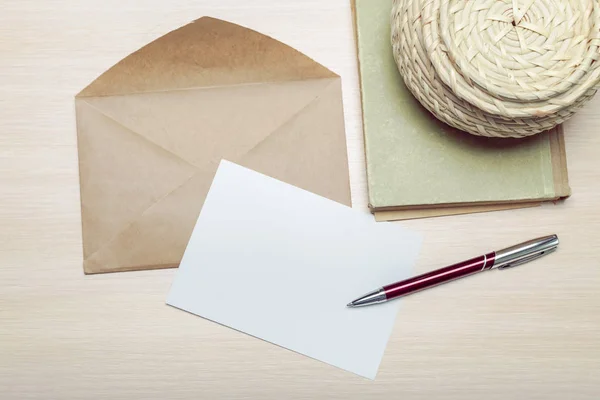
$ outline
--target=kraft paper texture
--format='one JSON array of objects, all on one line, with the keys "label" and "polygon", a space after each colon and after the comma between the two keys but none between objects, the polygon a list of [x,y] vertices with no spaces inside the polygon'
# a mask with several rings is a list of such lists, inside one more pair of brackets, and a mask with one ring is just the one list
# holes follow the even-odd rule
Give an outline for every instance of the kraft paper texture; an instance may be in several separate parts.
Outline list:
[{"label": "kraft paper texture", "polygon": [[246,28],[216,19],[205,17],[167,34],[125,58],[107,71],[75,97],[80,170],[84,263],[85,273],[97,273],[177,267],[180,261],[220,161],[225,159],[348,206],[351,202],[340,77],[301,53],[271,38]]}]

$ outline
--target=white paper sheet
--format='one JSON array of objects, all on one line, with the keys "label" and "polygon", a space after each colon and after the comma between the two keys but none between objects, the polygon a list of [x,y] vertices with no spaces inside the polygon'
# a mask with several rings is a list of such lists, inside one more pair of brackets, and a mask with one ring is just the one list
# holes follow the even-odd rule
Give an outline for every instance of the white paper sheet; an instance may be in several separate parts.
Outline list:
[{"label": "white paper sheet", "polygon": [[375,378],[398,311],[399,301],[364,308],[348,309],[346,304],[357,297],[376,288],[408,277],[420,249],[420,236],[395,224],[374,222],[373,217],[227,161],[222,161],[200,215],[168,297],[168,304],[321,361],[371,379]]}]

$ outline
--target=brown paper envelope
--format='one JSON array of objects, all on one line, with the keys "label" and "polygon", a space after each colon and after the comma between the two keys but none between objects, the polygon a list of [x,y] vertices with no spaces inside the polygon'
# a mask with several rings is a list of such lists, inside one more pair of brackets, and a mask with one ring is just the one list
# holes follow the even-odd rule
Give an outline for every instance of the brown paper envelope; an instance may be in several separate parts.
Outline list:
[{"label": "brown paper envelope", "polygon": [[211,18],[202,18],[160,38],[124,59],[101,76],[76,97],[85,273],[95,273],[176,267],[180,261],[221,158],[226,159],[351,207],[340,77],[293,49],[273,39],[243,27]]}]

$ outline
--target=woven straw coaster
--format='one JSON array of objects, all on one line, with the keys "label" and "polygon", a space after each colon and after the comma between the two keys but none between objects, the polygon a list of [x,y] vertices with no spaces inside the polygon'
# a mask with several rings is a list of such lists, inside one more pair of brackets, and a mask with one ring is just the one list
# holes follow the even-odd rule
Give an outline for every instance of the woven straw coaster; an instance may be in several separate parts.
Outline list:
[{"label": "woven straw coaster", "polygon": [[550,129],[568,119],[594,96],[600,79],[600,2],[595,0],[395,0],[392,12],[392,41],[394,57],[407,86],[418,100],[439,119],[457,128],[476,135],[498,137],[524,137]]}]

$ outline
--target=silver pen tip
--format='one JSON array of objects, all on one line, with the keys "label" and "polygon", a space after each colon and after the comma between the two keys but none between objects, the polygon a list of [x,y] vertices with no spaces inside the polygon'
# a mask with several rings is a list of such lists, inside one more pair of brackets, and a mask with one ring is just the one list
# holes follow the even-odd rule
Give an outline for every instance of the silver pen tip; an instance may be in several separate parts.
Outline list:
[{"label": "silver pen tip", "polygon": [[354,308],[354,304],[351,302],[352,303],[348,303],[347,306],[349,308]]}]

